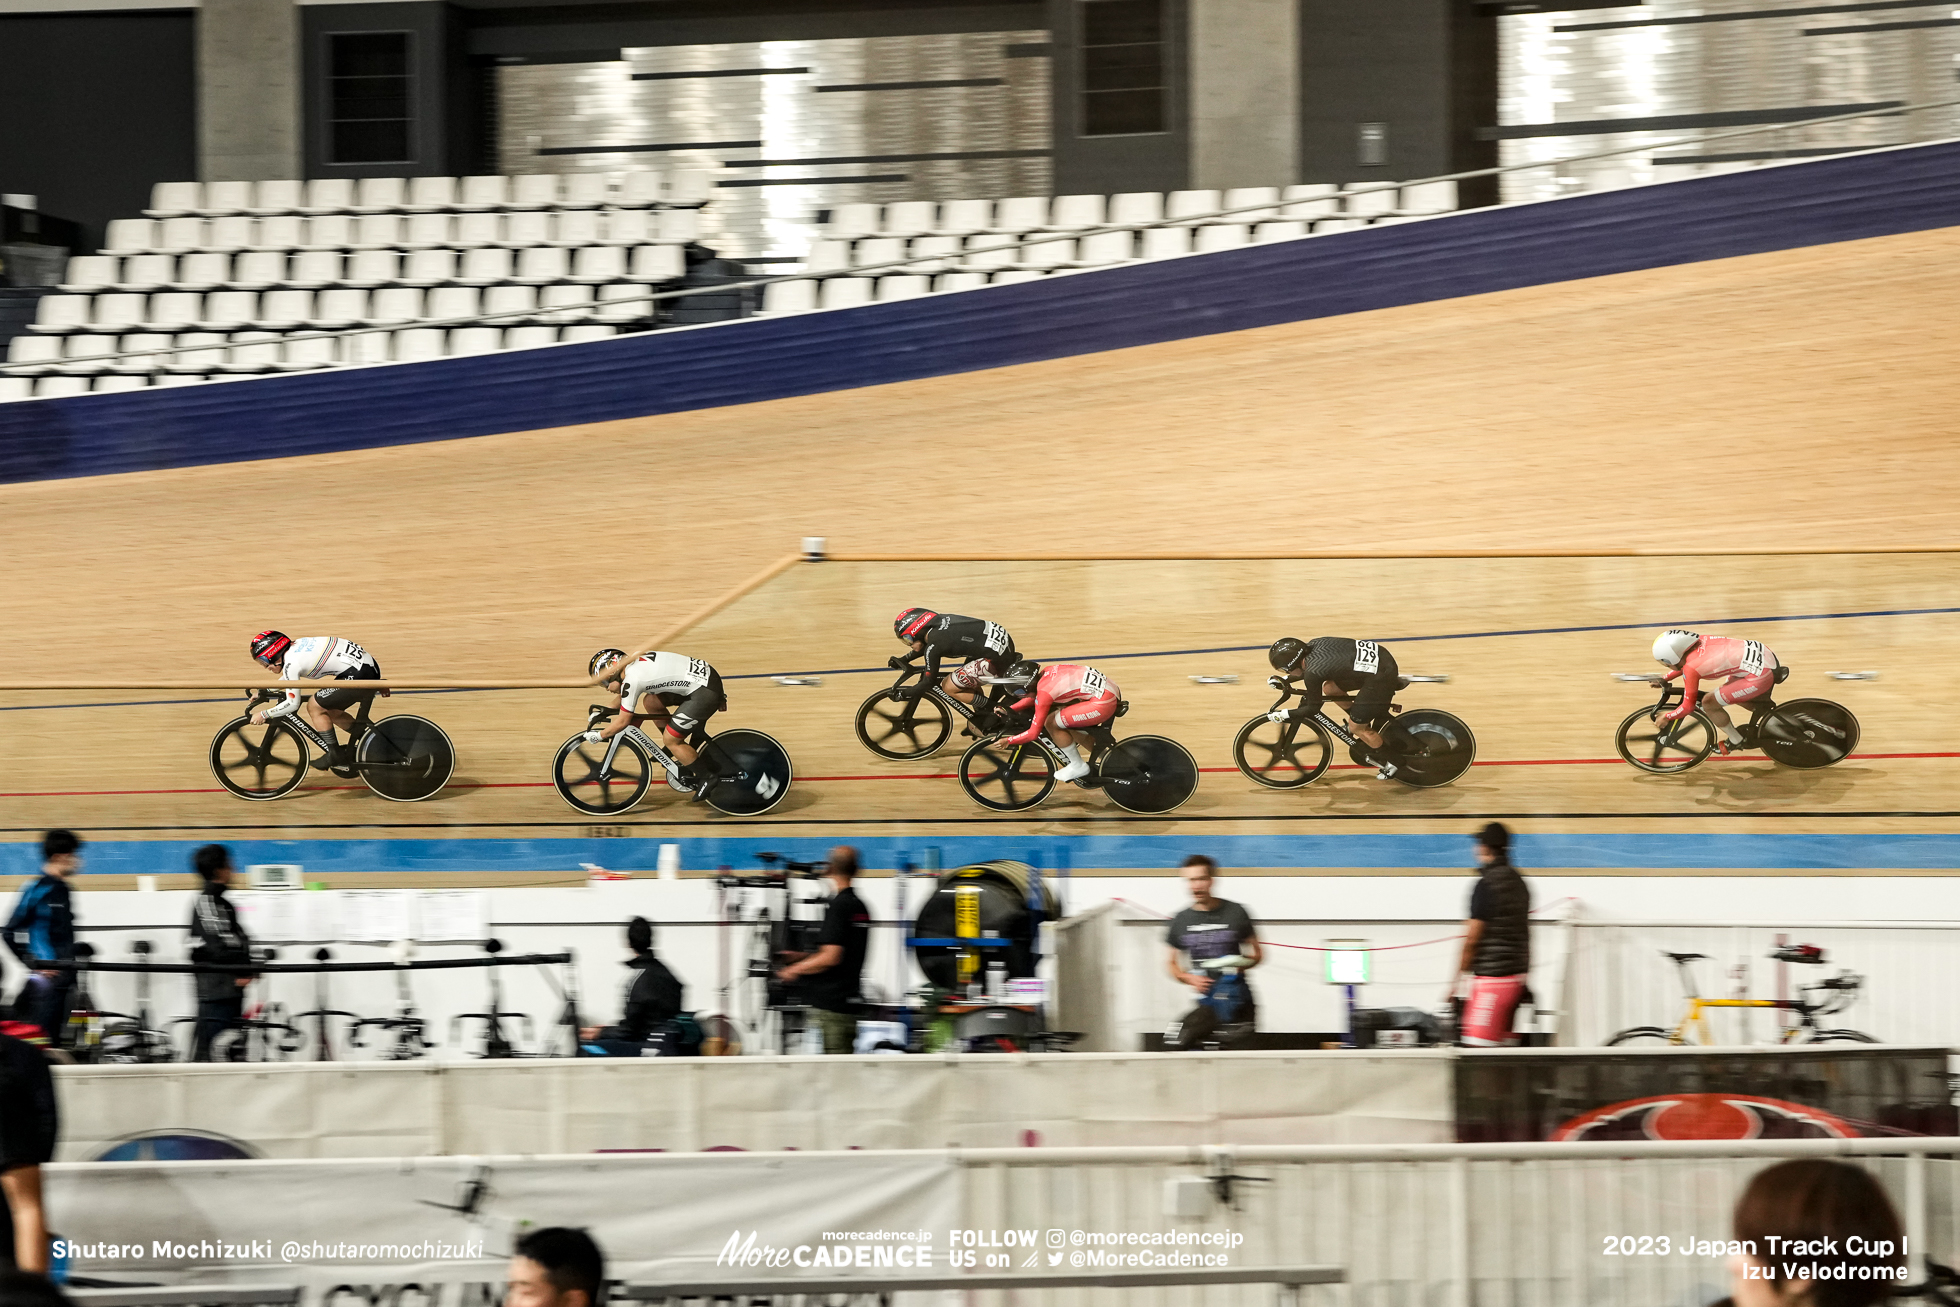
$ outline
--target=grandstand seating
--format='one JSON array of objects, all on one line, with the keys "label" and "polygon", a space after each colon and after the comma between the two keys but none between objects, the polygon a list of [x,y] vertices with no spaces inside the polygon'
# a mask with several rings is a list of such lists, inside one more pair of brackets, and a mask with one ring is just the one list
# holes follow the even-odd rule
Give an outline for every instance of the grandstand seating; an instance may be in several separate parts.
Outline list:
[{"label": "grandstand seating", "polygon": [[[59,292],[42,298],[34,324],[8,348],[11,379],[0,399],[102,390],[526,348],[650,326],[651,295],[685,275],[684,246],[700,236],[700,210],[713,194],[712,173],[694,172],[291,180],[250,183],[160,182],[143,217],[113,220],[101,253],[72,259]],[[760,312],[778,314],[898,300],[1132,262],[1206,253],[1435,215],[1455,209],[1455,183],[1323,185],[838,205],[817,228],[800,278],[767,286]],[[308,338],[308,332],[395,328],[338,338]],[[187,353],[118,359],[112,355],[187,347]]]}]

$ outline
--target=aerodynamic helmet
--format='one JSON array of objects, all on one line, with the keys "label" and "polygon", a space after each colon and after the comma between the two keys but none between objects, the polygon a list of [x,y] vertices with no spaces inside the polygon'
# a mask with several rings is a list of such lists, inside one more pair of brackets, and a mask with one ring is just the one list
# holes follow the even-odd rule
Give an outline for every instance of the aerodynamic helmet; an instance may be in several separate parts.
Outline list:
[{"label": "aerodynamic helmet", "polygon": [[293,642],[287,635],[275,630],[266,630],[258,634],[251,642],[251,655],[260,664],[269,668],[278,666]]},{"label": "aerodynamic helmet", "polygon": [[1694,632],[1677,629],[1672,629],[1657,637],[1652,648],[1653,657],[1659,662],[1670,667],[1679,665],[1690,651],[1699,643],[1702,637]]},{"label": "aerodynamic helmet", "polygon": [[1042,670],[1039,663],[1030,659],[1020,659],[1009,668],[1004,679],[1024,688],[1032,687],[1040,675]]},{"label": "aerodynamic helmet", "polygon": [[909,608],[898,615],[894,623],[895,635],[902,641],[908,642],[921,638],[923,634],[938,617],[938,613],[922,608]]},{"label": "aerodynamic helmet", "polygon": [[616,649],[602,649],[594,654],[588,662],[588,675],[597,675],[606,667],[625,658],[624,651]]},{"label": "aerodynamic helmet", "polygon": [[1272,644],[1269,649],[1269,660],[1274,670],[1284,672],[1291,671],[1302,659],[1306,651],[1306,643],[1294,637],[1283,637]]}]

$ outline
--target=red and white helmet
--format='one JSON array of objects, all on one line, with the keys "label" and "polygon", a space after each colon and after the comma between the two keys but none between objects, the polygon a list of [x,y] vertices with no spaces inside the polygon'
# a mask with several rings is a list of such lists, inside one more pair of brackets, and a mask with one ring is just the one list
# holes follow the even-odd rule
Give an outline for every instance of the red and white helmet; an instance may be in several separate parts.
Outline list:
[{"label": "red and white helmet", "polygon": [[894,627],[897,637],[902,641],[908,642],[921,638],[926,630],[937,620],[939,615],[931,610],[916,607],[905,610],[895,619]]},{"label": "red and white helmet", "polygon": [[270,668],[279,666],[286,652],[293,643],[289,637],[277,630],[266,630],[258,634],[251,643],[251,656],[262,665]]}]

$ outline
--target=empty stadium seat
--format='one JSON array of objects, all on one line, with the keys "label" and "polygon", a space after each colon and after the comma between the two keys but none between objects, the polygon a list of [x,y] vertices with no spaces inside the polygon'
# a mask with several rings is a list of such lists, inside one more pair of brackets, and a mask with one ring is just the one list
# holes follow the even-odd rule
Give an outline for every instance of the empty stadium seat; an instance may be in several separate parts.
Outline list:
[{"label": "empty stadium seat", "polygon": [[220,290],[205,296],[202,311],[196,324],[200,329],[212,331],[234,330],[242,328],[257,319],[259,295],[254,291]]},{"label": "empty stadium seat", "polygon": [[673,245],[644,245],[633,249],[628,275],[636,281],[659,283],[677,280],[685,275],[685,257],[681,247]]},{"label": "empty stadium seat", "polygon": [[282,370],[299,371],[333,366],[338,361],[340,342],[329,336],[302,336],[284,341],[280,365]]},{"label": "empty stadium seat", "polygon": [[1096,233],[1083,238],[1078,243],[1077,262],[1085,266],[1103,266],[1128,261],[1134,256],[1136,233],[1126,230]]},{"label": "empty stadium seat", "polygon": [[446,320],[475,317],[480,311],[481,292],[478,288],[469,286],[441,286],[429,291],[425,301],[424,317],[435,320]]},{"label": "empty stadium seat", "polygon": [[303,181],[291,179],[258,181],[250,212],[263,216],[293,214],[304,205],[305,185]]},{"label": "empty stadium seat", "polygon": [[1041,271],[1022,269],[1012,269],[995,274],[992,279],[992,285],[1004,285],[1043,280],[1048,275]]},{"label": "empty stadium seat", "polygon": [[602,212],[601,239],[602,243],[636,246],[653,240],[656,228],[649,211],[642,209],[613,209]]},{"label": "empty stadium seat", "polygon": [[25,375],[0,373],[0,403],[31,398],[33,390],[33,379]]},{"label": "empty stadium seat", "polygon": [[261,297],[258,316],[254,321],[255,327],[272,330],[294,330],[314,320],[314,292],[303,289],[276,289],[268,292]]},{"label": "empty stadium seat", "polygon": [[619,282],[598,287],[596,317],[601,321],[622,323],[645,319],[654,313],[656,302],[647,297],[653,294],[653,286],[624,282]]},{"label": "empty stadium seat", "polygon": [[452,243],[459,248],[474,248],[499,245],[504,237],[504,214],[486,211],[455,215]]},{"label": "empty stadium seat", "polygon": [[410,328],[393,332],[390,353],[393,361],[402,362],[428,361],[443,357],[447,342],[447,332],[437,328]]},{"label": "empty stadium seat", "polygon": [[527,325],[508,329],[505,334],[504,349],[516,349],[533,348],[556,343],[558,329],[548,326]]},{"label": "empty stadium seat", "polygon": [[987,274],[978,272],[959,271],[947,273],[937,278],[935,288],[937,292],[945,292],[972,289],[988,285]]},{"label": "empty stadium seat", "polygon": [[990,229],[993,213],[993,200],[976,199],[946,201],[939,206],[938,217],[933,233],[944,235],[967,235]]},{"label": "empty stadium seat", "polygon": [[94,296],[91,325],[98,331],[126,331],[142,326],[146,320],[149,297],[140,293],[111,293]]},{"label": "empty stadium seat", "polygon": [[593,245],[600,243],[600,213],[596,210],[574,210],[552,213],[551,236],[550,243],[574,247]]},{"label": "empty stadium seat", "polygon": [[400,247],[402,215],[396,213],[365,214],[355,219],[353,238],[349,245],[355,250],[382,249],[394,249]]},{"label": "empty stadium seat", "polygon": [[151,250],[155,237],[156,223],[148,218],[113,219],[108,222],[106,229],[104,253],[141,253]]},{"label": "empty stadium seat", "polygon": [[516,315],[529,315],[535,312],[537,304],[537,288],[525,285],[495,285],[488,288],[483,294],[482,311],[485,315],[511,315],[504,318],[505,322],[516,321]]},{"label": "empty stadium seat", "polygon": [[1282,217],[1288,219],[1336,218],[1340,213],[1339,188],[1331,184],[1289,184],[1282,193],[1283,204],[1281,210]]},{"label": "empty stadium seat", "polygon": [[986,230],[1003,233],[1031,231],[1046,227],[1050,210],[1050,198],[1043,196],[1002,198],[994,203],[992,223]]},{"label": "empty stadium seat", "polygon": [[[1160,192],[1129,192],[1113,194],[1108,199],[1107,222],[1111,225],[1154,222],[1165,216],[1165,197]],[[1174,196],[1191,194],[1191,192],[1176,192]]]},{"label": "empty stadium seat", "polygon": [[446,213],[435,212],[409,214],[401,230],[399,245],[407,249],[447,248],[453,245],[453,216]]},{"label": "empty stadium seat", "polygon": [[86,329],[89,324],[92,296],[55,294],[41,297],[36,307],[36,318],[30,329],[37,332],[62,333]]},{"label": "empty stadium seat", "polygon": [[339,251],[325,250],[310,250],[296,253],[291,257],[284,283],[288,286],[314,288],[329,286],[341,279],[344,257]]},{"label": "empty stadium seat", "polygon": [[614,281],[626,274],[626,250],[616,246],[588,246],[576,250],[573,266],[567,279],[575,282],[598,283]]},{"label": "empty stadium seat", "polygon": [[233,336],[224,367],[224,371],[252,374],[278,371],[281,360],[281,337],[274,331],[245,331]]},{"label": "empty stadium seat", "polygon": [[1183,226],[1144,229],[1140,234],[1140,256],[1145,259],[1154,259],[1179,256],[1190,252],[1192,239],[1192,228]]},{"label": "empty stadium seat", "polygon": [[555,174],[526,174],[513,176],[510,180],[509,197],[505,207],[514,208],[552,208],[558,203],[560,178]]},{"label": "empty stadium seat", "polygon": [[158,252],[182,253],[205,248],[206,220],[200,217],[173,217],[164,219],[157,223],[152,249]]},{"label": "empty stadium seat", "polygon": [[161,374],[153,378],[152,384],[157,387],[179,387],[204,384],[207,380],[205,376],[196,374]]},{"label": "empty stadium seat", "polygon": [[852,240],[877,235],[881,230],[881,205],[866,203],[848,203],[838,205],[832,209],[829,222],[823,231],[827,239]]},{"label": "empty stadium seat", "polygon": [[1213,224],[1195,228],[1194,252],[1205,253],[1235,248],[1251,243],[1250,227],[1245,223],[1234,224]]},{"label": "empty stadium seat", "polygon": [[967,238],[967,248],[960,261],[964,270],[987,272],[1012,268],[1019,258],[1019,247],[1008,243],[1012,237],[1008,234],[983,233]]},{"label": "empty stadium seat", "polygon": [[253,206],[255,183],[249,181],[213,181],[205,184],[202,203],[194,207],[196,211],[206,216],[216,216],[246,213]]},{"label": "empty stadium seat", "polygon": [[[213,290],[228,283],[231,277],[232,254],[223,252],[197,252],[185,256],[177,262],[175,280],[168,284],[180,290]],[[156,256],[167,260],[172,256]]]},{"label": "empty stadium seat", "polygon": [[424,317],[424,293],[419,287],[389,286],[377,290],[370,296],[369,307],[365,322],[369,324],[395,324],[415,321]]},{"label": "empty stadium seat", "polygon": [[358,250],[349,257],[342,279],[350,285],[370,287],[379,286],[397,281],[400,270],[400,254],[392,249],[384,250]]},{"label": "empty stadium seat", "polygon": [[848,269],[851,265],[851,248],[847,242],[840,240],[821,240],[813,244],[805,260],[805,270],[813,274],[834,272]]},{"label": "empty stadium seat", "polygon": [[504,228],[499,243],[512,248],[519,248],[550,244],[552,214],[546,211],[531,210],[513,212],[504,215]]},{"label": "empty stadium seat", "polygon": [[171,335],[156,333],[132,333],[121,337],[120,352],[135,356],[112,361],[109,366],[113,372],[132,374],[151,374],[161,369],[166,356],[150,352],[169,349],[173,343]]},{"label": "empty stadium seat", "polygon": [[93,375],[108,369],[108,357],[119,352],[120,336],[109,334],[80,334],[67,337],[64,342],[59,372],[72,375]]},{"label": "empty stadium seat", "polygon": [[714,171],[706,169],[680,169],[668,174],[664,199],[668,205],[691,206],[700,206],[712,199],[717,188]]},{"label": "empty stadium seat", "polygon": [[311,215],[344,213],[354,208],[355,186],[352,178],[321,178],[308,181],[300,212]]},{"label": "empty stadium seat", "polygon": [[[133,291],[157,290],[176,285],[178,259],[170,255],[155,254],[151,255],[133,255],[123,261],[119,284],[122,289]],[[71,260],[70,274],[72,279],[74,264],[82,263],[82,259]],[[108,259],[112,265],[116,260]]]},{"label": "empty stadium seat", "polygon": [[544,286],[539,295],[539,317],[547,321],[565,323],[584,321],[592,315],[594,291],[591,285],[560,283]]},{"label": "empty stadium seat", "polygon": [[368,322],[369,292],[360,288],[346,287],[333,287],[319,292],[315,302],[315,324],[324,327],[346,327]]},{"label": "empty stadium seat", "polygon": [[874,278],[836,277],[824,281],[821,286],[819,302],[821,308],[830,309],[862,305],[870,302],[874,288]]},{"label": "empty stadium seat", "polygon": [[659,210],[656,217],[656,229],[655,240],[660,242],[685,244],[698,240],[700,227],[699,211],[695,209],[668,208]]},{"label": "empty stadium seat", "polygon": [[563,189],[559,202],[561,206],[571,208],[583,208],[600,207],[608,203],[611,177],[604,173],[584,173],[580,174],[568,174],[563,177]]},{"label": "empty stadium seat", "polygon": [[1100,193],[1056,196],[1049,205],[1047,221],[1040,225],[1050,230],[1063,231],[1103,225],[1105,215],[1105,199]]},{"label": "empty stadium seat", "polygon": [[182,216],[196,212],[203,203],[203,184],[198,182],[160,182],[152,186],[150,207],[144,211],[147,216],[158,218]]},{"label": "empty stadium seat", "polygon": [[885,234],[896,236],[913,236],[929,234],[937,230],[937,204],[929,200],[897,202],[887,205],[884,212],[882,229]]},{"label": "empty stadium seat", "polygon": [[453,279],[467,284],[484,285],[509,280],[512,274],[515,256],[509,248],[487,246],[464,250],[461,268]]},{"label": "empty stadium seat", "polygon": [[456,179],[452,177],[416,177],[410,179],[405,202],[401,207],[410,212],[442,210],[452,207],[456,196]]},{"label": "empty stadium seat", "polygon": [[887,302],[916,298],[929,295],[932,289],[932,277],[913,274],[899,274],[877,277],[876,301]]},{"label": "empty stadium seat", "polygon": [[1365,220],[1357,218],[1342,218],[1315,222],[1313,226],[1314,234],[1319,235],[1364,229],[1367,225]]},{"label": "empty stadium seat", "polygon": [[358,214],[375,214],[398,211],[404,207],[406,200],[406,179],[399,177],[374,177],[358,179],[355,201],[351,209]]},{"label": "empty stadium seat", "polygon": [[858,241],[852,253],[852,266],[857,267],[866,267],[902,261],[906,253],[906,240],[898,237],[875,237]]},{"label": "empty stadium seat", "polygon": [[200,238],[202,248],[213,250],[240,250],[253,246],[256,241],[258,220],[244,215],[219,216],[208,221]]},{"label": "empty stadium seat", "polygon": [[1371,183],[1343,189],[1342,199],[1347,216],[1365,218],[1395,212],[1399,205],[1399,190],[1391,183]]},{"label": "empty stadium seat", "polygon": [[480,175],[463,177],[460,182],[459,194],[451,207],[464,211],[480,210],[503,207],[507,202],[509,193],[508,178],[502,175]]},{"label": "empty stadium seat", "polygon": [[247,251],[236,256],[229,284],[235,288],[248,289],[262,289],[284,282],[287,270],[287,255],[282,251]]},{"label": "empty stadium seat", "polygon": [[665,188],[663,174],[657,171],[633,171],[622,176],[614,202],[623,207],[649,207],[660,202]]},{"label": "empty stadium seat", "polygon": [[283,214],[258,218],[250,246],[254,248],[290,250],[299,248],[307,242],[308,220],[294,214]]},{"label": "empty stadium seat", "polygon": [[174,291],[151,295],[148,308],[147,322],[152,328],[167,329],[182,329],[194,326],[203,314],[203,295],[194,292]]},{"label": "empty stadium seat", "polygon": [[149,380],[146,376],[136,375],[101,375],[96,378],[91,387],[91,393],[116,393],[140,390],[149,387]]},{"label": "empty stadium seat", "polygon": [[914,257],[930,255],[946,255],[951,257],[928,259],[914,263],[912,267],[917,273],[928,274],[946,271],[957,263],[963,241],[961,237],[955,235],[937,234],[917,237],[911,243],[911,252]]},{"label": "empty stadium seat", "polygon": [[1452,212],[1458,208],[1457,182],[1453,181],[1431,181],[1403,187],[1401,191],[1401,208],[1403,212],[1415,214],[1438,214]]},{"label": "empty stadium seat", "polygon": [[[1251,224],[1280,218],[1277,202],[1280,197],[1279,187],[1233,187],[1224,191],[1220,208],[1241,211],[1228,214],[1220,221]],[[1271,207],[1246,210],[1245,206],[1263,204],[1271,202]]]},{"label": "empty stadium seat", "polygon": [[345,249],[353,243],[353,218],[343,214],[329,214],[311,218],[307,224],[302,248],[317,249]]},{"label": "empty stadium seat", "polygon": [[104,255],[74,256],[67,261],[59,289],[71,293],[84,293],[117,285],[122,271],[119,267],[121,261],[114,256]]},{"label": "empty stadium seat", "polygon": [[617,335],[617,329],[611,325],[601,324],[584,324],[567,328],[561,333],[561,341],[565,343],[577,343],[607,339]]},{"label": "empty stadium seat", "polygon": [[389,362],[391,355],[392,333],[376,331],[355,334],[342,337],[339,343],[339,357],[342,364],[355,365],[375,364]]},{"label": "empty stadium seat", "polygon": [[19,335],[8,344],[7,361],[10,365],[29,365],[20,367],[11,367],[6,375],[21,376],[32,376],[52,371],[62,352],[62,338],[51,335]]},{"label": "empty stadium seat", "polygon": [[457,252],[451,248],[436,249],[419,249],[409,252],[398,280],[405,285],[427,287],[457,279]]},{"label": "empty stadium seat", "polygon": [[59,398],[76,396],[88,393],[91,381],[86,377],[49,375],[38,378],[34,384],[34,398]]},{"label": "empty stadium seat", "polygon": [[1017,265],[1024,268],[1047,269],[1062,268],[1075,262],[1077,241],[1068,239],[1050,239],[1023,245],[1016,260]]},{"label": "empty stadium seat", "polygon": [[497,352],[503,348],[504,334],[501,328],[479,326],[453,329],[449,333],[446,350],[449,356],[475,355]]},{"label": "empty stadium seat", "polygon": [[224,366],[226,334],[211,332],[192,332],[178,335],[173,342],[179,352],[164,356],[162,371],[169,373],[205,373],[217,371]]},{"label": "empty stadium seat", "polygon": [[814,280],[794,280],[770,283],[763,288],[762,313],[769,314],[805,312],[816,308],[819,283]]}]

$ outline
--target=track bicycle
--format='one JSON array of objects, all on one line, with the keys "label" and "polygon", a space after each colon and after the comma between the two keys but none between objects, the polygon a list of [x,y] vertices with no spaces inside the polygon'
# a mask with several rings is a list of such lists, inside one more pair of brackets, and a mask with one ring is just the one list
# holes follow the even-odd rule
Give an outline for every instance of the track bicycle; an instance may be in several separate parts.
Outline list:
[{"label": "track bicycle", "polygon": [[[1680,1021],[1671,1028],[1648,1026],[1628,1028],[1613,1035],[1607,1046],[1627,1046],[1647,1044],[1686,1045],[1692,1028],[1702,1046],[1714,1043],[1703,1014],[1708,1009],[1771,1009],[1798,1013],[1798,1023],[1781,1031],[1780,1043],[1880,1042],[1868,1034],[1846,1028],[1823,1028],[1817,1019],[1844,1011],[1855,1001],[1863,982],[1860,975],[1841,971],[1837,976],[1798,987],[1799,997],[1792,999],[1703,999],[1696,991],[1691,963],[1708,959],[1705,954],[1662,952],[1679,970],[1689,1006]],[[1802,965],[1823,965],[1825,951],[1813,945],[1787,945],[1767,955],[1773,960]],[[1803,996],[1812,994],[1821,996],[1814,1003]]]},{"label": "track bicycle", "polygon": [[219,728],[207,755],[214,775],[225,788],[240,798],[261,802],[281,798],[299,786],[311,768],[332,769],[337,776],[360,779],[375,795],[396,802],[416,802],[435,796],[447,783],[454,772],[455,756],[450,738],[432,720],[403,713],[373,720],[370,700],[363,698],[343,756],[349,761],[339,768],[312,756],[309,744],[331,757],[330,741],[297,713],[254,725],[250,714],[260,703],[279,700],[281,692],[263,689],[249,692],[246,713]]},{"label": "track bicycle", "polygon": [[[1778,704],[1767,696],[1735,706],[1746,708],[1751,718],[1737,727],[1743,749],[1759,749],[1773,761],[1793,768],[1812,769],[1831,766],[1847,757],[1859,744],[1860,727],[1853,713],[1835,702],[1816,698],[1797,699]],[[1707,759],[1714,748],[1718,733],[1711,719],[1698,707],[1671,723],[1661,718],[1685,691],[1678,682],[1664,682],[1658,703],[1632,713],[1621,723],[1616,734],[1616,748],[1623,760],[1644,771],[1660,774],[1684,773]],[[1635,674],[1616,674],[1617,681],[1655,683],[1656,678]],[[1778,683],[1788,676],[1788,666],[1777,668]]]},{"label": "track bicycle", "polygon": [[967,723],[966,733],[979,737],[993,732],[1005,690],[998,678],[985,678],[995,687],[971,705],[948,693],[938,684],[926,685],[916,695],[907,689],[907,682],[923,675],[923,666],[913,666],[909,660],[892,656],[887,665],[902,673],[890,687],[875,692],[862,702],[855,716],[855,732],[860,742],[878,757],[896,761],[914,760],[930,756],[945,745],[955,716]]},{"label": "track bicycle", "polygon": [[[646,796],[658,769],[672,790],[691,797],[699,787],[701,799],[718,811],[735,817],[764,814],[782,801],[793,783],[793,765],[785,748],[770,735],[742,727],[710,736],[698,725],[687,739],[697,752],[694,786],[681,781],[681,763],[653,737],[634,724],[605,741],[587,741],[584,730],[563,743],[553,758],[552,775],[557,792],[573,808],[588,815],[613,816],[629,811]],[[590,705],[587,731],[616,714],[611,706]]]},{"label": "track bicycle", "polygon": [[[1319,778],[1329,766],[1335,738],[1347,745],[1353,762],[1375,769],[1367,748],[1343,723],[1328,715],[1324,705],[1303,722],[1274,722],[1264,713],[1243,724],[1233,743],[1233,757],[1241,773],[1260,785],[1282,789],[1300,788]],[[1391,762],[1390,778],[1412,787],[1437,787],[1453,781],[1473,764],[1476,739],[1467,724],[1451,713],[1432,708],[1405,709],[1393,703],[1391,720],[1381,728],[1385,746],[1379,753]],[[1284,678],[1275,676],[1268,681],[1280,694],[1268,712],[1277,710],[1300,691]],[[1448,676],[1400,676],[1397,692],[1415,683],[1447,683]],[[1352,696],[1342,695],[1325,701],[1342,707],[1352,703]]]},{"label": "track bicycle", "polygon": [[[1089,743],[1090,774],[1072,783],[1084,788],[1104,790],[1121,808],[1140,813],[1167,813],[1189,800],[1198,781],[1198,768],[1188,749],[1165,737],[1139,734],[1117,742],[1109,725],[1069,728]],[[964,791],[979,805],[994,811],[1022,811],[1039,805],[1054,790],[1056,770],[1072,761],[1043,731],[1026,744],[1004,745],[1000,737],[1025,730],[1033,722],[1029,710],[998,709],[996,717],[1002,724],[969,747],[959,761],[958,776]],[[1121,699],[1114,716],[1126,715],[1130,703]],[[981,678],[995,686],[1014,684],[1002,678]]]}]

